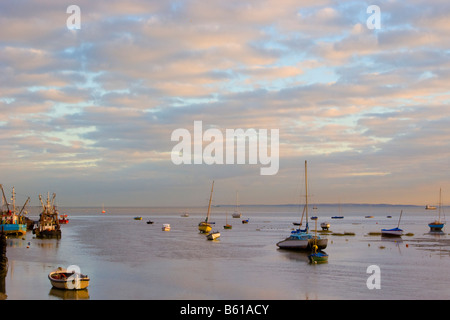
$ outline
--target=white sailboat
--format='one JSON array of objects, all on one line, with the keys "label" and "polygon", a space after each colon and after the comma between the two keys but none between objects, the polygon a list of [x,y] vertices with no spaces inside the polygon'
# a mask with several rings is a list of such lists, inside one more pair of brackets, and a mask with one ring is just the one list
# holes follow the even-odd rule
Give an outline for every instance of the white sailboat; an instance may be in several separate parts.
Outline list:
[{"label": "white sailboat", "polygon": [[308,201],[307,168],[307,161],[305,161],[305,188],[306,192],[305,197],[305,204],[303,212],[306,213],[306,224],[305,229],[300,229],[303,219],[303,214],[301,221],[299,225],[299,229],[291,232],[290,236],[283,240],[277,243],[277,245],[280,249],[299,250],[306,250],[311,249],[313,245],[317,245],[317,249],[322,249],[326,248],[327,244],[327,239],[321,238],[317,235],[315,236],[309,233],[308,220]]},{"label": "white sailboat", "polygon": [[236,192],[236,205],[234,213],[232,215],[233,218],[241,218],[242,215],[240,211],[239,212],[238,196],[238,192]]}]

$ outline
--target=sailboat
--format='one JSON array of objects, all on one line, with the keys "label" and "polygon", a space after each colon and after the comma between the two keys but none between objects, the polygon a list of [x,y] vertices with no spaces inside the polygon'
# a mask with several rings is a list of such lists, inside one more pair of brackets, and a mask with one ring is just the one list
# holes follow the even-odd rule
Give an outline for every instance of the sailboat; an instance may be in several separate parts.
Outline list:
[{"label": "sailboat", "polygon": [[316,218],[315,225],[315,235],[314,244],[312,247],[312,252],[308,257],[311,263],[324,263],[328,261],[328,254],[322,251],[318,250],[317,239],[317,220]]},{"label": "sailboat", "polygon": [[242,215],[240,211],[239,212],[238,196],[238,192],[236,192],[236,205],[234,213],[232,215],[233,218],[241,218]]},{"label": "sailboat", "polygon": [[232,229],[232,225],[228,224],[228,220],[227,219],[228,213],[226,213],[226,225],[224,225],[224,229]]},{"label": "sailboat", "polygon": [[[283,240],[277,243],[277,245],[280,249],[299,250],[310,250],[314,244],[320,249],[326,248],[327,244],[327,239],[320,238],[318,235],[314,236],[309,233],[308,220],[308,205],[307,170],[307,161],[305,161],[305,188],[306,192],[305,197],[305,204],[302,215],[302,218],[298,229],[291,232],[290,236]],[[306,225],[304,229],[300,229],[303,219],[303,213],[306,213]]]},{"label": "sailboat", "polygon": [[102,213],[106,213],[104,206],[104,204],[102,204]]},{"label": "sailboat", "polygon": [[400,222],[402,215],[402,209],[400,215],[398,223],[398,225],[396,228],[390,229],[381,229],[381,235],[384,236],[394,236],[399,237],[403,234],[403,230],[399,228]]},{"label": "sailboat", "polygon": [[429,228],[430,226],[430,231],[434,231],[434,232],[438,231],[442,231],[442,229],[444,226],[445,222],[443,222],[439,219],[441,219],[441,209],[442,205],[441,198],[441,189],[440,187],[439,200],[439,208],[438,210],[439,214],[438,219],[428,224]]},{"label": "sailboat", "polygon": [[213,180],[212,185],[211,192],[209,202],[207,214],[205,221],[200,222],[198,226],[199,231],[202,233],[208,233],[212,230],[211,225],[209,222],[211,209],[212,194],[213,194],[214,181]]}]

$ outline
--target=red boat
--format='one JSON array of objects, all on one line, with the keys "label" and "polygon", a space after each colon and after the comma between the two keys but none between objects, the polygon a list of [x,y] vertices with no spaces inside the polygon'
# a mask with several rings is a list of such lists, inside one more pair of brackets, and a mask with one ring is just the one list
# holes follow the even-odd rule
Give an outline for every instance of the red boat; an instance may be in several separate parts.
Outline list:
[{"label": "red boat", "polygon": [[69,223],[69,218],[68,220],[67,215],[60,215],[59,222],[61,224],[65,224]]}]

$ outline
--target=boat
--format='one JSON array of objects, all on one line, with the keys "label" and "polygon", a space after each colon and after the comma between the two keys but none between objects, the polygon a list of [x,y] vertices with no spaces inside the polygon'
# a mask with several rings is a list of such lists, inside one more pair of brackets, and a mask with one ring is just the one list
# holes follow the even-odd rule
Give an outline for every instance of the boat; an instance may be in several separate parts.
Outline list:
[{"label": "boat", "polygon": [[27,224],[24,210],[26,206],[30,199],[28,196],[28,198],[20,211],[18,212],[16,207],[15,200],[15,190],[13,186],[12,191],[12,207],[11,209],[8,203],[2,185],[0,184],[1,189],[3,198],[2,199],[5,209],[4,209],[2,205],[1,212],[0,231],[3,231],[5,235],[13,235],[22,236],[26,234],[27,228]]},{"label": "boat", "polygon": [[327,222],[322,222],[321,225],[322,230],[329,230],[330,226],[331,225]]},{"label": "boat", "polygon": [[309,219],[313,220],[317,220],[319,218],[317,216],[313,216]]},{"label": "boat", "polygon": [[425,208],[427,210],[435,210],[438,208],[436,206],[426,205]]},{"label": "boat", "polygon": [[170,231],[171,227],[170,228],[170,224],[163,224],[162,229],[162,231]]},{"label": "boat", "polygon": [[333,216],[330,218],[335,219],[342,219],[345,217],[343,216]]},{"label": "boat", "polygon": [[381,229],[381,236],[395,237],[399,237],[402,236],[403,232],[403,230],[399,228],[400,222],[402,215],[402,209],[400,215],[397,228],[387,229]]},{"label": "boat", "polygon": [[213,231],[215,232],[211,232],[207,234],[207,240],[215,240],[219,238],[220,236],[220,232],[218,231]]},{"label": "boat", "polygon": [[61,238],[61,232],[60,225],[58,217],[58,212],[55,204],[54,203],[56,195],[57,194],[53,193],[52,201],[47,193],[47,201],[45,205],[42,200],[42,196],[39,194],[39,199],[41,203],[43,210],[40,215],[40,217],[37,226],[33,229],[33,233],[37,236],[36,237],[41,239],[46,238],[54,238],[58,239]]},{"label": "boat", "polygon": [[[305,161],[305,188],[306,192],[305,197],[305,205],[303,209],[302,216],[300,221],[299,228],[291,232],[290,236],[276,244],[280,249],[297,250],[310,250],[315,243],[317,245],[318,249],[322,249],[326,248],[328,240],[317,235],[315,236],[309,233],[308,220],[308,200],[307,167],[307,161]],[[305,214],[306,212],[306,225],[304,229],[300,229]]]},{"label": "boat", "polygon": [[228,214],[227,212],[226,214],[226,225],[224,225],[224,229],[232,229],[232,225],[228,224],[227,218]]},{"label": "boat", "polygon": [[242,215],[239,209],[238,198],[238,192],[236,192],[236,205],[234,213],[232,215],[233,218],[241,218],[242,216]]},{"label": "boat", "polygon": [[310,262],[313,263],[317,264],[318,263],[324,263],[328,261],[328,254],[322,251],[318,250],[319,249],[317,243],[317,219],[315,222],[315,235],[314,244],[312,247],[312,253],[309,255],[308,256]]},{"label": "boat", "polygon": [[180,216],[182,217],[189,217],[189,215],[186,211],[185,213]]},{"label": "boat", "polygon": [[104,208],[104,204],[102,204],[102,212],[103,214],[106,213],[105,209]]},{"label": "boat", "polygon": [[246,219],[242,220],[243,225],[244,224],[247,224],[249,221],[249,219]]},{"label": "boat", "polygon": [[141,216],[138,216],[134,217],[134,220],[142,220],[142,217]]},{"label": "boat", "polygon": [[392,218],[392,216],[390,215],[388,215],[387,218]]},{"label": "boat", "polygon": [[66,217],[68,217],[66,213],[65,215],[60,215],[59,222],[61,224],[67,224],[69,223],[69,219]]},{"label": "boat", "polygon": [[368,215],[369,216],[365,216],[365,218],[374,218],[374,216]]},{"label": "boat", "polygon": [[442,231],[442,229],[446,223],[441,221],[441,210],[442,206],[441,195],[441,189],[440,187],[439,200],[439,206],[438,215],[438,219],[428,224],[429,228],[430,226],[430,231],[434,232],[439,231],[437,232]]},{"label": "boat", "polygon": [[207,215],[205,221],[200,222],[198,226],[199,231],[202,233],[208,233],[212,230],[211,225],[209,222],[211,210],[211,204],[213,192],[214,182],[213,180],[212,185],[211,192],[209,201]]},{"label": "boat", "polygon": [[66,269],[59,267],[58,269],[53,271],[49,273],[48,277],[53,287],[58,289],[73,290],[81,290],[86,289],[89,285],[90,278],[86,275],[72,271],[71,273]]},{"label": "boat", "polygon": [[150,220],[146,222],[148,223],[146,224],[153,224],[155,222]]}]

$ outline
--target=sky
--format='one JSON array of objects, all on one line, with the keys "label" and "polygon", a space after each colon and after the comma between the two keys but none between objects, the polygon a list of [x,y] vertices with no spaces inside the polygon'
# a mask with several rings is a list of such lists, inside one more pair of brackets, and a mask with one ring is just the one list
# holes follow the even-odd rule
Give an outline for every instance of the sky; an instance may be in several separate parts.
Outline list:
[{"label": "sky", "polygon": [[[8,194],[14,185],[18,200],[31,196],[32,205],[39,205],[38,194],[56,193],[59,206],[160,206],[206,206],[214,179],[214,204],[234,204],[237,191],[241,204],[273,204],[298,203],[304,194],[304,161],[308,161],[308,192],[313,203],[348,203],[437,204],[441,187],[443,204],[450,204],[450,3],[445,0],[378,1],[286,0],[234,1],[204,0],[168,1],[70,0],[0,1],[0,181]],[[262,162],[235,164],[174,164],[170,154],[179,141],[172,141],[171,136],[176,129],[184,129],[194,135],[194,121],[202,121],[202,133],[212,128],[224,134],[229,129],[279,130],[279,168],[275,175],[261,175]],[[367,8],[372,5],[378,5],[379,16]],[[72,5],[78,6],[79,12],[67,9]],[[205,140],[203,149],[212,141]]]}]

